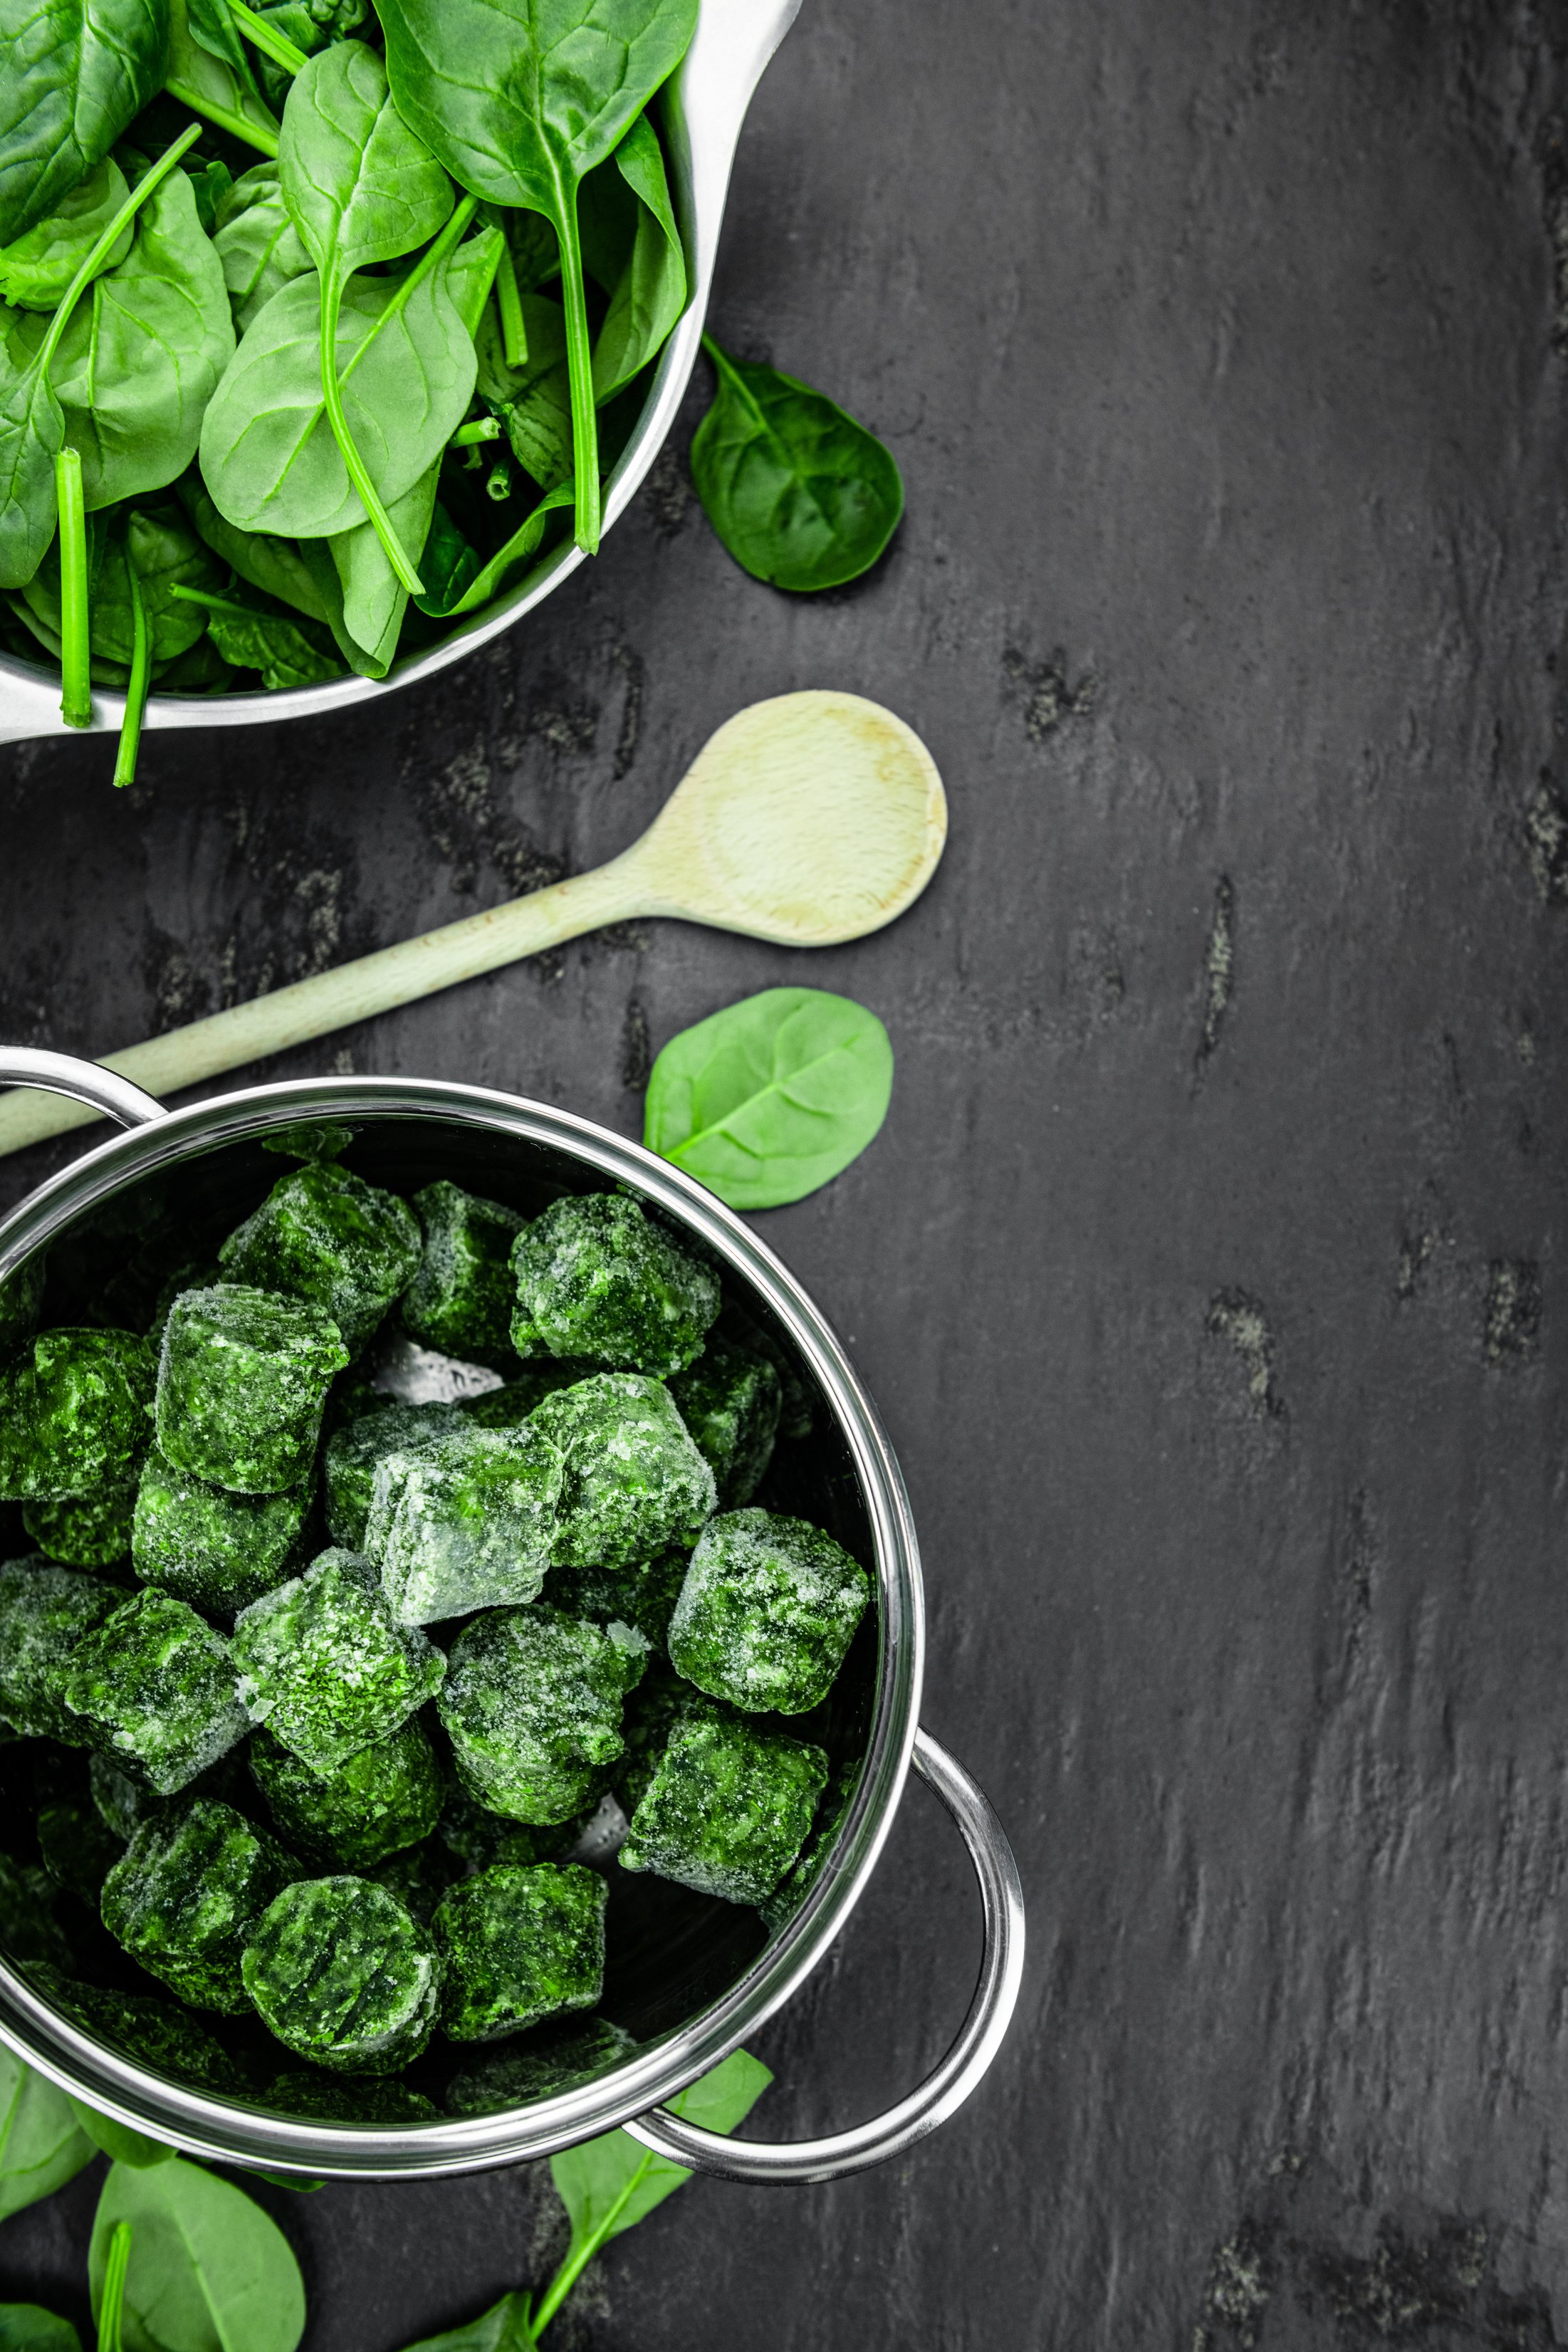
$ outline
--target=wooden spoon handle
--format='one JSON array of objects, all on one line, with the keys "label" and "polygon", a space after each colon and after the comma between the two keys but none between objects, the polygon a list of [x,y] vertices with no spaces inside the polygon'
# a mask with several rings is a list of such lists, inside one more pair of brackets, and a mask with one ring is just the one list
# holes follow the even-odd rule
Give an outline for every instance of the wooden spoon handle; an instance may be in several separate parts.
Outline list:
[{"label": "wooden spoon handle", "polygon": [[[350,1025],[645,910],[637,885],[634,847],[601,867],[327,971],[153,1039],[100,1057],[103,1065],[160,1097]],[[0,1097],[0,1156],[101,1117],[100,1112],[61,1097],[19,1087]]]}]

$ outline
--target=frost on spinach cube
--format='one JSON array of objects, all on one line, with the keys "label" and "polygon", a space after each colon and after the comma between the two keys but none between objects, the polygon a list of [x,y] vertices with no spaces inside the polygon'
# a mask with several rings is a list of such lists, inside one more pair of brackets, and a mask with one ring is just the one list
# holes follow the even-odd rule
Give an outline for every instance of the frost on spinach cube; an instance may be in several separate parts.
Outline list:
[{"label": "frost on spinach cube", "polygon": [[546,1359],[527,1365],[517,1376],[498,1387],[460,1400],[456,1409],[467,1420],[483,1428],[511,1431],[526,1422],[544,1397],[591,1376],[598,1368],[574,1359]]},{"label": "frost on spinach cube", "polygon": [[64,1704],[64,1681],[77,1645],[124,1601],[123,1592],[96,1578],[37,1557],[0,1563],[0,1720],[23,1736],[51,1738],[74,1746],[84,1744],[83,1728]]},{"label": "frost on spinach cube", "polygon": [[320,1308],[234,1283],[184,1292],[173,1302],[165,1328],[157,1385],[157,1446],[171,1465],[242,1494],[277,1494],[296,1486],[310,1473],[328,1386],[349,1360],[337,1324]]},{"label": "frost on spinach cube", "polygon": [[308,1570],[242,1611],[234,1628],[233,1653],[241,1697],[253,1721],[266,1724],[276,1738],[318,1772],[330,1774],[371,1743],[388,1738],[441,1685],[447,1661],[422,1632],[395,1623],[371,1562],[358,1555],[333,1549],[321,1554]]},{"label": "frost on spinach cube", "polygon": [[871,1594],[867,1572],[834,1539],[807,1522],[752,1507],[710,1519],[698,1542],[669,1627],[670,1661],[684,1677],[710,1695],[750,1712],[805,1713],[820,1702],[832,1685]]},{"label": "frost on spinach cube", "polygon": [[39,1852],[45,1870],[55,1883],[96,1912],[104,1878],[122,1851],[121,1842],[108,1829],[91,1804],[61,1798],[40,1806],[36,1825]]},{"label": "frost on spinach cube", "polygon": [[442,1180],[429,1184],[412,1197],[424,1238],[420,1262],[401,1302],[400,1316],[405,1329],[419,1345],[467,1360],[502,1369],[514,1360],[510,1330],[516,1294],[510,1268],[510,1248],[525,1220],[516,1213]]},{"label": "frost on spinach cube", "polygon": [[29,1350],[0,1378],[0,1498],[50,1500],[133,1484],[151,1439],[154,1366],[151,1349],[140,1336],[121,1329],[61,1328],[37,1333]]},{"label": "frost on spinach cube", "polygon": [[131,1549],[132,1517],[137,1490],[134,1486],[123,1488],[110,1487],[100,1494],[29,1502],[22,1506],[23,1526],[40,1552],[58,1562],[85,1568],[108,1566],[122,1559]]},{"label": "frost on spinach cube", "polygon": [[386,1888],[360,1878],[340,1875],[298,1882],[284,1890],[255,1923],[241,1960],[242,1979],[252,2002],[271,2032],[296,2053],[333,2071],[377,2075],[395,2073],[421,2053],[433,2032],[440,1973],[438,1958],[429,1937]]},{"label": "frost on spinach cube", "polygon": [[693,1713],[675,1725],[635,1813],[619,1860],[627,1870],[645,1870],[710,1895],[740,1904],[760,1905],[773,1894],[805,1844],[828,1771],[828,1759],[823,1749],[767,1727],[712,1713]]},{"label": "frost on spinach cube", "polygon": [[264,1729],[258,1732],[250,1748],[250,1768],[278,1825],[289,1843],[312,1860],[341,1871],[360,1872],[432,1834],[440,1813],[444,1793],[441,1771],[428,1737],[416,1718],[411,1717],[388,1738],[371,1743],[329,1773],[320,1774]]},{"label": "frost on spinach cube", "polygon": [[565,1822],[603,1792],[609,1778],[605,1769],[622,1753],[622,1701],[644,1672],[647,1650],[638,1637],[621,1626],[603,1631],[542,1604],[488,1612],[467,1624],[453,1644],[437,1710],[452,1744],[459,1774],[469,1793],[489,1810],[524,1822],[548,1824]]},{"label": "frost on spinach cube", "polygon": [[121,1605],[77,1644],[65,1675],[62,1697],[77,1726],[75,1737],[110,1757],[123,1769],[161,1795],[172,1795],[187,1785],[245,1736],[250,1727],[236,1689],[235,1664],[226,1643],[186,1603],[151,1590]]},{"label": "frost on spinach cube", "polygon": [[104,1881],[100,1909],[107,1930],[140,1964],[195,2007],[233,2015],[247,2014],[250,2005],[240,1977],[240,1956],[253,1922],[298,1872],[279,1848],[227,1804],[198,1798],[142,1825]]},{"label": "frost on spinach cube", "polygon": [[529,1424],[547,1438],[563,1457],[563,1475],[554,1560],[560,1566],[613,1568],[647,1559],[668,1546],[690,1546],[716,1506],[713,1475],[692,1442],[664,1384],[637,1374],[609,1373],[594,1376],[543,1400]]},{"label": "frost on spinach cube", "polygon": [[420,1226],[407,1204],[390,1192],[368,1184],[334,1162],[318,1161],[292,1171],[279,1181],[253,1214],[223,1243],[218,1255],[228,1281],[279,1293],[325,1311],[337,1325],[350,1350],[358,1353],[412,1277],[420,1258]]},{"label": "frost on spinach cube", "polygon": [[861,1766],[858,1759],[834,1769],[820,1801],[811,1832],[798,1857],[771,1895],[758,1906],[768,1930],[775,1935],[795,1914],[820,1876],[838,1835],[859,1780]]},{"label": "frost on spinach cube", "polygon": [[44,1261],[37,1255],[0,1279],[0,1364],[19,1349],[31,1336],[38,1320],[44,1285]]},{"label": "frost on spinach cube", "polygon": [[636,1202],[617,1193],[559,1199],[519,1234],[511,1255],[518,1298],[511,1336],[518,1354],[584,1358],[608,1368],[663,1376],[683,1368],[698,1354],[721,1304],[718,1280],[708,1265],[651,1220]]},{"label": "frost on spinach cube", "polygon": [[444,1965],[439,2019],[447,2037],[458,2042],[499,2040],[560,2012],[590,2009],[599,2000],[605,1978],[606,1885],[597,1873],[583,1866],[543,1864],[527,1867],[495,1865],[449,1889],[435,1913],[432,1929]]},{"label": "frost on spinach cube", "polygon": [[697,1361],[669,1380],[670,1392],[691,1437],[714,1473],[721,1509],[732,1510],[750,1503],[770,1464],[778,1431],[783,1402],[782,1383],[775,1367],[765,1356],[714,1335]]},{"label": "frost on spinach cube", "polygon": [[507,1433],[461,1425],[456,1431],[414,1451],[394,1450],[379,1462],[363,1548],[379,1565],[383,1588],[399,1623],[426,1624],[496,1605],[525,1603],[535,1598],[542,1586],[555,1535],[563,1477],[561,1456],[547,1438],[530,1425]]},{"label": "frost on spinach cube", "polygon": [[294,1486],[276,1493],[252,1494],[233,1491],[174,1466],[155,1448],[148,1456],[135,1499],[131,1547],[135,1573],[143,1582],[214,1613],[233,1614],[277,1585],[292,1566],[314,1493],[313,1469]]},{"label": "frost on spinach cube", "polygon": [[603,1625],[619,1620],[642,1634],[652,1653],[667,1654],[668,1625],[686,1575],[689,1553],[673,1548],[647,1560],[619,1568],[588,1567],[555,1569],[549,1580],[550,1602],[572,1614]]},{"label": "frost on spinach cube", "polygon": [[454,2116],[498,2113],[540,2100],[575,2084],[599,2076],[634,2053],[638,2044],[627,2032],[603,2018],[595,2018],[568,2034],[531,2035],[526,2042],[508,2042],[492,2049],[452,2078],[444,2095],[447,2112]]},{"label": "frost on spinach cube", "polygon": [[354,1551],[363,1549],[376,1470],[384,1455],[395,1451],[415,1452],[467,1425],[455,1406],[444,1403],[412,1405],[391,1402],[384,1409],[361,1415],[333,1432],[323,1452],[326,1526],[333,1542]]}]

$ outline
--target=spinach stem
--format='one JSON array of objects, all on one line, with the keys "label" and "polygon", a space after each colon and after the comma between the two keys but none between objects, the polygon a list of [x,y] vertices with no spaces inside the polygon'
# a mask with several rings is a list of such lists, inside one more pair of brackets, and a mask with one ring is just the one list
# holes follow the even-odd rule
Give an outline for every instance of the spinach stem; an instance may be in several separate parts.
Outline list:
[{"label": "spinach stem", "polygon": [[172,78],[163,84],[166,93],[241,142],[252,145],[268,157],[276,159],[279,152],[279,139],[276,131],[210,100],[185,82]]},{"label": "spinach stem", "polygon": [[62,690],[61,713],[67,724],[80,730],[92,724],[88,572],[84,493],[80,456],[75,448],[67,445],[55,457],[59,548]]},{"label": "spinach stem", "polygon": [[169,592],[172,598],[189,603],[221,614],[252,621],[268,616],[255,608],[246,606],[231,599],[193,588],[180,583],[173,583]]},{"label": "spinach stem", "polygon": [[577,186],[574,181],[558,188],[558,215],[555,224],[562,248],[562,285],[565,311],[575,491],[574,535],[577,547],[591,555],[599,551],[602,520],[595,402],[592,378],[592,356],[577,213]]},{"label": "spinach stem", "polygon": [[346,384],[377,335],[404,310],[416,288],[452,250],[477,210],[479,199],[466,195],[457,205],[443,229],[401,283],[342,369],[339,382]]},{"label": "spinach stem", "polygon": [[336,362],[335,341],[342,288],[335,271],[321,282],[321,365],[323,399],[329,422],[352,483],[358,493],[401,584],[412,595],[423,593],[423,584],[400,540],[354,442],[344,412]]},{"label": "spinach stem", "polygon": [[515,369],[526,362],[528,349],[526,329],[514,259],[502,230],[503,242],[495,284],[504,357],[508,367]]},{"label": "spinach stem", "polygon": [[458,427],[449,439],[448,447],[464,448],[499,438],[501,429],[499,420],[493,415],[468,421]]},{"label": "spinach stem", "polygon": [[132,2223],[121,2220],[113,2229],[107,2255],[99,2324],[98,2352],[122,2352],[121,2323],[126,2277],[132,2237]]},{"label": "spinach stem", "polygon": [[[150,677],[151,638],[140,580],[127,541],[122,549],[132,621],[132,644],[130,677],[126,690],[126,702],[112,781],[116,787],[129,786],[134,779]],[[125,2230],[129,2240],[129,2224],[119,2225]]]},{"label": "spinach stem", "polygon": [[135,185],[88,253],[58,307],[35,363],[46,375],[79,295],[98,272],[128,222],[201,135],[201,124],[191,124]]},{"label": "spinach stem", "polygon": [[228,0],[228,11],[237,31],[273,62],[291,74],[297,75],[308,62],[307,55],[265,19],[253,14],[246,0]]},{"label": "spinach stem", "polygon": [[651,2154],[646,2154],[596,2227],[579,2242],[574,2241],[529,2320],[535,2340],[559,2309],[588,2263],[613,2232],[617,2221],[651,2165]]}]

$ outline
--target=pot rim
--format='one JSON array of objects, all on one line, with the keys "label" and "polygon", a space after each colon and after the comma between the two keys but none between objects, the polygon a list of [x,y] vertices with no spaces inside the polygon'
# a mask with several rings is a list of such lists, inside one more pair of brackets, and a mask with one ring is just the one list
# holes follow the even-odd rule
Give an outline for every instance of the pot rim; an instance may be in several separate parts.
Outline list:
[{"label": "pot rim", "polygon": [[808,1362],[850,1453],[870,1525],[879,1603],[876,1700],[861,1781],[825,1866],[793,1919],[716,2001],[598,2079],[503,2113],[396,2128],[290,2118],[174,2083],[113,2050],[60,2013],[0,1958],[0,2041],[60,2086],[120,2121],[206,2158],[332,2177],[434,2177],[529,2160],[606,2131],[661,2105],[721,2060],[786,2001],[819,1962],[866,1888],[904,1791],[917,1727],[924,1663],[923,1595],[914,1524],[897,1461],[868,1393],[832,1328],[784,1263],[741,1218],[680,1170],[596,1122],[530,1098],[455,1082],[354,1076],[284,1082],[226,1092],[110,1139],[47,1181],[0,1221],[0,1279],[77,1216],[136,1180],[204,1152],[321,1114],[364,1122],[414,1116],[483,1129],[561,1151],[649,1199],[701,1238],[765,1301]]}]

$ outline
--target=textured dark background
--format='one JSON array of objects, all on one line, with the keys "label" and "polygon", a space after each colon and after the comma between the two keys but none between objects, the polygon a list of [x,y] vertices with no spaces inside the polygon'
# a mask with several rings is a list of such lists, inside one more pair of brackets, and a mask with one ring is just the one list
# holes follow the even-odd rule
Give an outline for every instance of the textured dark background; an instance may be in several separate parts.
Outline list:
[{"label": "textured dark background", "polygon": [[[1032,1962],[1013,2042],[973,2105],[910,2160],[839,2188],[777,2193],[696,2185],[599,2263],[559,2329],[563,2352],[1005,2352],[1568,2343],[1568,806],[1553,781],[1567,588],[1554,250],[1568,252],[1568,198],[1555,124],[1568,17],[1521,0],[812,0],[763,85],[741,154],[715,314],[721,334],[826,386],[889,437],[907,475],[910,516],[888,562],[857,591],[789,603],[735,573],[689,497],[682,460],[692,416],[599,562],[505,642],[432,686],[326,725],[149,742],[134,793],[110,795],[109,745],[51,743],[0,754],[0,1034],[96,1052],[616,851],[643,824],[714,724],[755,696],[830,683],[888,700],[930,740],[951,791],[952,845],[926,900],[889,935],[810,960],[654,925],[416,1007],[286,1066],[440,1075],[521,1088],[636,1131],[646,1045],[758,985],[803,979],[858,995],[889,1021],[900,1074],[884,1136],[832,1189],[760,1223],[846,1332],[900,1445],[922,1531],[932,1612],[927,1721],[983,1778],[1016,1838],[1031,1904]],[[821,1977],[758,2043],[779,2074],[756,2127],[782,2137],[868,2114],[931,2062],[963,2008],[977,1939],[963,1864],[932,1802],[913,1791],[876,1885]],[[542,2271],[553,2222],[539,2176],[278,2198],[308,2269],[317,2352],[387,2352]],[[0,2284],[73,2276],[91,2179],[0,2235]],[[0,1168],[7,1197],[53,1160]]]}]

